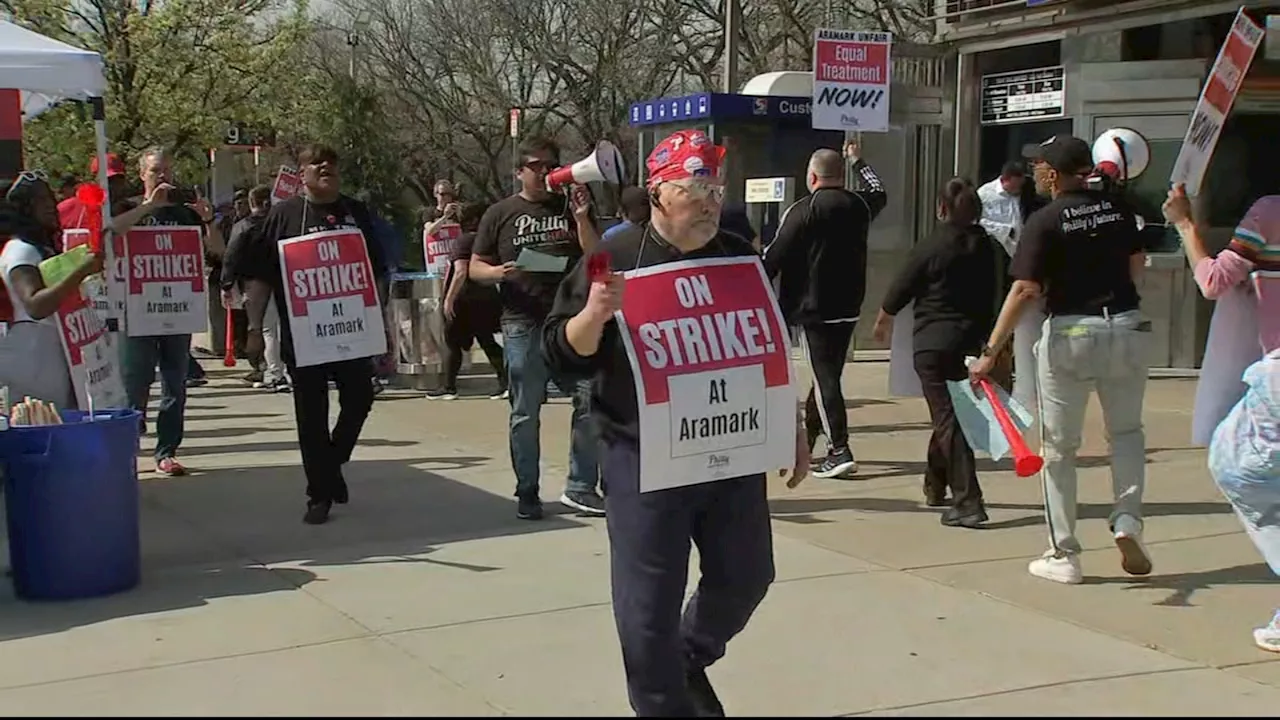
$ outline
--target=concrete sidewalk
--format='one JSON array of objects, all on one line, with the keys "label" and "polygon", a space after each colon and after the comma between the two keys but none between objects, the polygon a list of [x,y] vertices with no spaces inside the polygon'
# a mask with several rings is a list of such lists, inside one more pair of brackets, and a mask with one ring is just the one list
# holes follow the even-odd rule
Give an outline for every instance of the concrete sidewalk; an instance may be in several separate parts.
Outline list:
[{"label": "concrete sidewalk", "polygon": [[[219,368],[210,387],[193,392],[183,456],[192,477],[160,479],[143,463],[143,586],[114,598],[61,604],[30,604],[0,596],[0,713],[15,715],[279,715],[626,715],[629,711],[609,603],[608,548],[603,521],[562,514],[534,524],[515,520],[507,447],[505,403],[488,400],[484,381],[470,382],[478,397],[435,403],[401,390],[380,398],[347,475],[353,499],[323,528],[302,525],[303,490],[289,397],[248,390]],[[1249,633],[1277,604],[1273,579],[1205,474],[1203,450],[1188,447],[1192,381],[1153,380],[1148,399],[1148,539],[1157,569],[1145,582],[1124,576],[1106,530],[1110,488],[1099,419],[1091,413],[1081,474],[1086,584],[1068,588],[1032,578],[1024,568],[1045,544],[1037,482],[988,465],[982,476],[993,522],[981,532],[943,528],[918,498],[928,419],[921,400],[886,400],[884,363],[855,363],[846,372],[851,422],[862,470],[853,481],[810,480],[793,492],[776,483],[773,505],[779,579],[754,620],[710,673],[731,715],[1193,715],[1271,715],[1280,707],[1280,660],[1252,648]],[[559,400],[544,412],[544,500],[558,497],[566,464],[568,406]]]}]

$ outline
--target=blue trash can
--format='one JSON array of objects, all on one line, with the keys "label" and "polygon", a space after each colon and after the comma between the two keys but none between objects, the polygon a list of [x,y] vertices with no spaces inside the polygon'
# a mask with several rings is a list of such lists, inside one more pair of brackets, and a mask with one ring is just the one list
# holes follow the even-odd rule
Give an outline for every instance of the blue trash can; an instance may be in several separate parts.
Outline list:
[{"label": "blue trash can", "polygon": [[139,491],[136,466],[140,413],[132,410],[97,411],[91,423],[85,411],[62,411],[64,425],[15,427],[0,433],[0,461],[3,465],[8,534],[15,595],[25,600],[68,600],[106,595],[131,589],[140,582],[141,568]]}]

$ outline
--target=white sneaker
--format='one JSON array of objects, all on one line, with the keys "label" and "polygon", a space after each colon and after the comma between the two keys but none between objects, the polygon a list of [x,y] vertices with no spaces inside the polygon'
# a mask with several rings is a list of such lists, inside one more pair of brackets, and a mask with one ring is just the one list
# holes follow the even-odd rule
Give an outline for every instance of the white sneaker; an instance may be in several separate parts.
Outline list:
[{"label": "white sneaker", "polygon": [[1277,611],[1268,625],[1254,630],[1253,634],[1255,645],[1259,648],[1266,651],[1276,653],[1280,653],[1280,610]]},{"label": "white sneaker", "polygon": [[1027,568],[1031,575],[1044,579],[1065,584],[1080,584],[1083,580],[1083,575],[1079,558],[1076,554],[1060,554],[1053,550],[1048,550],[1042,557],[1032,561]]},{"label": "white sneaker", "polygon": [[1146,576],[1152,572],[1152,562],[1142,542],[1142,527],[1141,522],[1129,515],[1123,515],[1117,518],[1113,531],[1115,543],[1121,554],[1121,566],[1126,573],[1136,576]]}]

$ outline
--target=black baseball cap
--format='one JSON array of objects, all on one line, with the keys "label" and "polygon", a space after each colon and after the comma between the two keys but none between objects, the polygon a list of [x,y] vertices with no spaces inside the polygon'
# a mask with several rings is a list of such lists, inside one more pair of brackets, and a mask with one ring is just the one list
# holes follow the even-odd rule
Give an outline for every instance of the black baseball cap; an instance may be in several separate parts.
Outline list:
[{"label": "black baseball cap", "polygon": [[1082,139],[1067,135],[1057,135],[1042,143],[1025,146],[1022,154],[1028,160],[1046,163],[1053,169],[1061,173],[1074,175],[1090,171],[1094,166],[1091,147]]}]

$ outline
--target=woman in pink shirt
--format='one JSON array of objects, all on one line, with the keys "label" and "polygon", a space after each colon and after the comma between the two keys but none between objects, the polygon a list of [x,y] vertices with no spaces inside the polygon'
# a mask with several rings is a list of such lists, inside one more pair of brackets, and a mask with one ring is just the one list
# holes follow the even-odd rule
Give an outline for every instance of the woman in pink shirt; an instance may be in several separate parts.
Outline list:
[{"label": "woman in pink shirt", "polygon": [[[1262,197],[1250,208],[1225,249],[1211,258],[1191,217],[1191,209],[1182,185],[1174,186],[1164,207],[1165,216],[1180,234],[1202,295],[1217,301],[1197,393],[1192,438],[1199,443],[1206,429],[1210,435],[1209,470],[1219,488],[1235,510],[1249,535],[1274,572],[1280,575],[1280,523],[1274,510],[1280,505],[1280,195]],[[1280,609],[1268,624],[1254,630],[1254,643],[1263,650],[1280,653]]]},{"label": "woman in pink shirt", "polygon": [[1202,294],[1208,299],[1217,300],[1229,291],[1238,288],[1253,294],[1258,305],[1257,328],[1261,346],[1259,356],[1280,347],[1280,294],[1264,292],[1268,280],[1280,277],[1280,195],[1265,196],[1256,201],[1241,221],[1227,247],[1216,256],[1210,256],[1192,216],[1190,202],[1182,185],[1175,185],[1164,206],[1165,217],[1178,231]]},{"label": "woman in pink shirt", "polygon": [[1226,248],[1211,257],[1192,215],[1191,205],[1182,185],[1175,185],[1163,207],[1166,218],[1178,231],[1198,285],[1206,298],[1216,301],[1197,389],[1192,427],[1192,441],[1207,446],[1214,430],[1247,389],[1241,379],[1245,369],[1268,352],[1280,347],[1280,195],[1265,196],[1256,201],[1240,222]]}]

